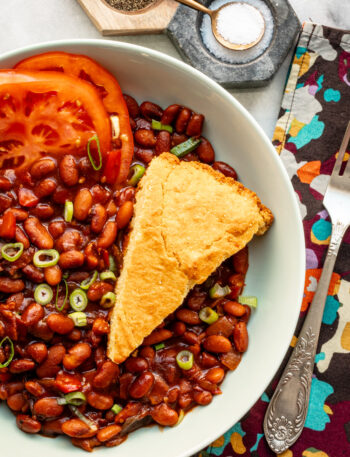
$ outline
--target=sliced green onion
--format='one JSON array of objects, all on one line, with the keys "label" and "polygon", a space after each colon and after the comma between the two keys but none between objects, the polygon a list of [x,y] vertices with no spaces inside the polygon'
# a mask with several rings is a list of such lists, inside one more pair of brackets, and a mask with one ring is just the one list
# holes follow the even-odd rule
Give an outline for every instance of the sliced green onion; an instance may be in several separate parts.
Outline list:
[{"label": "sliced green onion", "polygon": [[110,271],[113,271],[114,272],[118,270],[117,265],[114,258],[110,253],[109,256],[109,267]]},{"label": "sliced green onion", "polygon": [[65,395],[61,398],[57,399],[57,403],[63,405],[67,404],[70,405],[76,406],[80,406],[86,403],[86,397],[84,393],[77,391],[76,392],[72,392]]},{"label": "sliced green onion", "polygon": [[130,169],[129,173],[130,177],[128,180],[128,185],[136,187],[138,183],[142,177],[145,172],[146,168],[139,164],[134,164]]},{"label": "sliced green onion", "polygon": [[111,411],[116,415],[119,414],[120,410],[121,412],[123,408],[118,404],[114,404],[112,408],[111,407]]},{"label": "sliced green onion", "polygon": [[[101,169],[102,167],[102,156],[101,152],[99,139],[97,135],[95,135],[89,139],[87,145],[87,153],[92,166],[95,171],[97,171]],[[98,151],[99,161],[98,165],[95,163],[90,150],[90,145],[92,141],[96,141],[96,143]]]},{"label": "sliced green onion", "polygon": [[100,275],[100,279],[103,281],[107,280],[111,280],[116,281],[117,279],[113,271],[107,270],[109,271],[102,272]]},{"label": "sliced green onion", "polygon": [[151,126],[153,130],[164,130],[170,132],[168,133],[173,133],[173,127],[170,125],[162,124],[160,121],[152,119],[152,124]]},{"label": "sliced green onion", "polygon": [[51,287],[47,284],[44,283],[39,285],[35,288],[34,294],[34,298],[37,303],[44,306],[51,302],[51,301],[53,297],[53,292]]},{"label": "sliced green onion", "polygon": [[229,286],[222,287],[220,284],[216,283],[214,286],[209,289],[209,294],[210,298],[214,299],[219,298],[225,297],[227,295],[231,292],[231,290]]},{"label": "sliced green onion", "polygon": [[77,288],[71,293],[69,298],[70,304],[73,310],[76,311],[82,311],[86,308],[88,301],[86,293],[81,289]]},{"label": "sliced green onion", "polygon": [[72,319],[76,327],[83,327],[87,325],[87,318],[86,313],[78,311],[80,312],[76,312],[68,314],[68,317]]},{"label": "sliced green onion", "polygon": [[0,349],[4,344],[7,341],[10,347],[10,353],[9,357],[4,363],[0,363],[0,368],[6,368],[11,362],[14,356],[14,346],[12,340],[7,336],[3,338],[0,343]]},{"label": "sliced green onion", "polygon": [[[57,264],[60,256],[58,251],[54,249],[51,249],[47,250],[40,250],[35,253],[33,257],[33,262],[36,267],[43,268],[54,266]],[[48,258],[48,260],[41,260],[41,256]]]},{"label": "sliced green onion", "polygon": [[58,301],[59,287],[59,283],[57,286],[56,295],[55,306],[56,310],[60,312],[64,309],[68,296],[68,284],[65,278],[63,278],[62,281],[64,282],[65,286],[65,297],[63,303],[64,304],[60,307],[58,307]]},{"label": "sliced green onion", "polygon": [[66,222],[71,222],[73,218],[74,208],[73,202],[71,201],[67,201],[65,202],[64,211],[64,218]]},{"label": "sliced green onion", "polygon": [[178,420],[176,424],[174,425],[176,426],[180,424],[184,418],[185,416],[184,410],[182,408],[179,412]]},{"label": "sliced green onion", "polygon": [[92,431],[97,431],[97,426],[92,421],[82,414],[78,408],[78,407],[75,406],[70,404],[68,405],[73,414],[74,414],[87,425],[91,430]]},{"label": "sliced green onion", "polygon": [[19,259],[23,253],[24,247],[23,243],[19,242],[15,243],[8,243],[4,245],[1,249],[1,254],[4,259],[10,262],[13,262]]},{"label": "sliced green onion", "polygon": [[212,308],[208,307],[203,307],[199,312],[199,318],[204,322],[208,324],[211,324],[217,321],[219,317],[218,315]]},{"label": "sliced green onion", "polygon": [[156,344],[154,347],[156,351],[157,351],[164,348],[165,346],[165,344],[163,343],[158,343],[160,344]]},{"label": "sliced green onion", "polygon": [[238,301],[240,304],[247,305],[253,308],[256,308],[258,304],[258,300],[256,296],[244,296],[240,295],[239,297],[238,295]]},{"label": "sliced green onion", "polygon": [[114,306],[116,300],[116,296],[115,293],[111,292],[107,292],[107,293],[103,295],[100,304],[101,306],[106,309],[110,308]]},{"label": "sliced green onion", "polygon": [[193,137],[192,137],[187,140],[186,141],[179,144],[171,149],[170,152],[179,158],[183,157],[192,151],[200,144],[201,140]]},{"label": "sliced green onion", "polygon": [[98,274],[97,270],[95,270],[92,276],[87,278],[81,282],[80,287],[80,288],[84,290],[88,290],[91,285],[95,282],[98,276]]},{"label": "sliced green onion", "polygon": [[181,369],[185,370],[189,370],[192,368],[194,359],[193,353],[187,350],[182,350],[177,354],[176,359],[178,365]]}]

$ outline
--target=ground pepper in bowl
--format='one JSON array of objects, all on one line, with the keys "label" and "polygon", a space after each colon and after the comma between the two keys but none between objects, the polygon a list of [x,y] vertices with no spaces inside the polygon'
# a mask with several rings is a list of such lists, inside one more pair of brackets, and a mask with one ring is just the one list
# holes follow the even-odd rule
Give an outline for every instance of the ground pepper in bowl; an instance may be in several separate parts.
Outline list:
[{"label": "ground pepper in bowl", "polygon": [[107,3],[111,6],[116,9],[130,12],[135,11],[137,11],[145,8],[155,2],[155,0],[106,0]]}]

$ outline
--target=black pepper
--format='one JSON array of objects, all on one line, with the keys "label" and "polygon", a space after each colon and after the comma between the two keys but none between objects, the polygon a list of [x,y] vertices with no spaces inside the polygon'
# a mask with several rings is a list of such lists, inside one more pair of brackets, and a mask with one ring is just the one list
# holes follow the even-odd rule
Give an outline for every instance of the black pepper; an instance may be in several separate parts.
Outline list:
[{"label": "black pepper", "polygon": [[150,5],[156,1],[154,0],[106,0],[107,3],[114,8],[119,10],[128,11],[135,11],[140,10]]}]

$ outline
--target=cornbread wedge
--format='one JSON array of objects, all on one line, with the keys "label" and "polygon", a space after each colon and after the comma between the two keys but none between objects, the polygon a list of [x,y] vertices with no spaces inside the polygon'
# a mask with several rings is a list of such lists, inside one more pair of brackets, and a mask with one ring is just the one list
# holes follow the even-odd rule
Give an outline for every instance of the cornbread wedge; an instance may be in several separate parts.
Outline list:
[{"label": "cornbread wedge", "polygon": [[210,167],[201,163],[179,161],[173,154],[163,153],[152,161],[145,175],[140,182],[137,194],[131,234],[124,258],[124,264],[116,288],[117,301],[112,312],[108,348],[108,356],[116,363],[122,363],[164,319],[179,307],[192,287],[205,281],[223,261],[243,248],[255,234],[261,235],[268,229],[274,219],[271,211],[262,204],[256,194],[238,182],[224,176]]}]

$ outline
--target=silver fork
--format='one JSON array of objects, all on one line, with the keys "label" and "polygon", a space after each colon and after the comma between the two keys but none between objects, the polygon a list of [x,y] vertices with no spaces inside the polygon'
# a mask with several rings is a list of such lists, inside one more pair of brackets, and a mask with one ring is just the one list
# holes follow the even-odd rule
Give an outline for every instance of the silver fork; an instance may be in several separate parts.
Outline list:
[{"label": "silver fork", "polygon": [[298,438],[302,432],[307,414],[314,362],[323,314],[326,299],[330,281],[339,249],[344,235],[350,224],[350,158],[347,163],[343,174],[340,175],[343,160],[350,138],[350,123],[349,121],[323,201],[332,221],[332,233],[322,273],[313,299],[303,326],[299,335],[298,340],[270,402],[264,420],[264,428],[265,436],[270,448],[276,453],[281,453],[290,447]]}]

